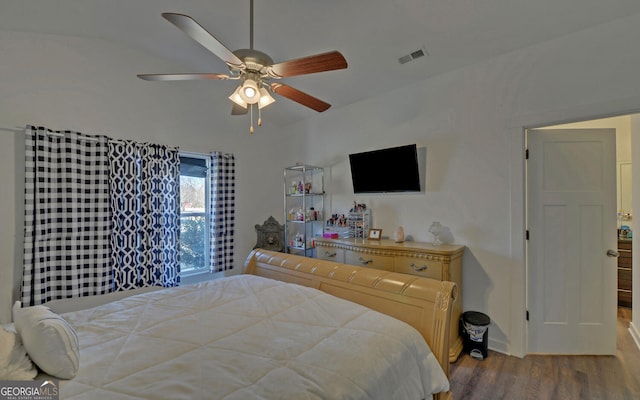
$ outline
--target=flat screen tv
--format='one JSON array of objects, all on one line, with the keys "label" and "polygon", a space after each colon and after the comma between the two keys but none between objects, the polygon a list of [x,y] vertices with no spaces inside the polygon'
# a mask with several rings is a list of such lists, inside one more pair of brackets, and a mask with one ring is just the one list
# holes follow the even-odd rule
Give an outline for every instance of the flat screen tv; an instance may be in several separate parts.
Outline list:
[{"label": "flat screen tv", "polygon": [[413,144],[359,153],[350,154],[349,157],[354,193],[384,193],[417,192],[421,191],[420,169],[418,159],[417,145]]}]

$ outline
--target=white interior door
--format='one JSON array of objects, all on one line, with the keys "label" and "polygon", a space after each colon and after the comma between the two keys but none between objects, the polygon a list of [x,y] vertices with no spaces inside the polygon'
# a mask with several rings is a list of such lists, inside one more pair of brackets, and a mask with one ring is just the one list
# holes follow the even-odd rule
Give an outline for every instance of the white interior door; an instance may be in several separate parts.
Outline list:
[{"label": "white interior door", "polygon": [[606,253],[617,248],[616,225],[616,174],[615,129],[574,129],[570,130],[533,130],[529,132],[528,193],[529,238],[528,291],[529,301],[528,352],[552,354],[616,354],[616,305],[617,259]]}]

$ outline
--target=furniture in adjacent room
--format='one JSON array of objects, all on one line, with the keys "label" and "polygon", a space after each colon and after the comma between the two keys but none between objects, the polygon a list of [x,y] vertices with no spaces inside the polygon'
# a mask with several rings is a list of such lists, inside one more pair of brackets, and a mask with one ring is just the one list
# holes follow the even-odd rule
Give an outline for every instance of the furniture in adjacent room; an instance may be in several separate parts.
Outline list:
[{"label": "furniture in adjacent room", "polygon": [[313,256],[314,248],[314,237],[322,235],[324,212],[324,168],[302,164],[284,168],[284,195],[285,241],[285,252],[306,256]]},{"label": "furniture in adjacent room", "polygon": [[618,239],[618,253],[619,253],[617,269],[618,275],[618,306],[632,308],[632,239]]},{"label": "furniture in adjacent room", "polygon": [[[464,245],[446,244],[434,245],[430,243],[414,242],[406,242],[398,243],[388,239],[377,240],[357,239],[351,238],[345,239],[315,238],[317,258],[365,267],[403,273],[456,283],[459,289],[458,298],[453,306],[452,315],[452,326],[457,327],[462,313],[462,258],[464,250]],[[450,346],[449,358],[452,363],[457,359],[463,348],[462,339],[458,329],[452,329],[450,333]]]}]

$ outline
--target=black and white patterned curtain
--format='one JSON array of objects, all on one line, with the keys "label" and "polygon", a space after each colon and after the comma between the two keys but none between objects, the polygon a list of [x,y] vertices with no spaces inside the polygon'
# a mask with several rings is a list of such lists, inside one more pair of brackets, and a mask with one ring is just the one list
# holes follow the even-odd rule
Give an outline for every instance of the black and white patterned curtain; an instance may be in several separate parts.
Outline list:
[{"label": "black and white patterned curtain", "polygon": [[129,141],[109,141],[111,203],[113,218],[113,230],[112,237],[114,277],[114,291],[150,286],[176,286],[180,283],[179,248],[180,208],[179,195],[179,155],[177,149],[155,144],[142,144]]},{"label": "black and white patterned curtain", "polygon": [[235,159],[233,154],[214,152],[211,156],[211,183],[210,187],[211,211],[210,226],[211,240],[210,267],[212,272],[218,272],[233,269],[234,259],[235,208]]},{"label": "black and white patterned curtain", "polygon": [[109,208],[109,170],[107,137],[88,136],[69,131],[52,131],[42,127],[27,126],[25,134],[26,157],[25,196],[24,265],[21,292],[21,302],[30,306],[56,299],[103,294],[110,291],[112,282],[110,235],[111,231],[111,216]]}]

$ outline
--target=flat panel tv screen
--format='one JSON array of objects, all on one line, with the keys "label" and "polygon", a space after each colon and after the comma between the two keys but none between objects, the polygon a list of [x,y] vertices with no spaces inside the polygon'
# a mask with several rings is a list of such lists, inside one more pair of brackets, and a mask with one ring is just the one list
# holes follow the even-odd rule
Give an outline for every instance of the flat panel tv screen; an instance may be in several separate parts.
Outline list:
[{"label": "flat panel tv screen", "polygon": [[358,153],[350,154],[349,157],[354,193],[377,193],[420,192],[420,178],[417,148],[415,144]]}]

